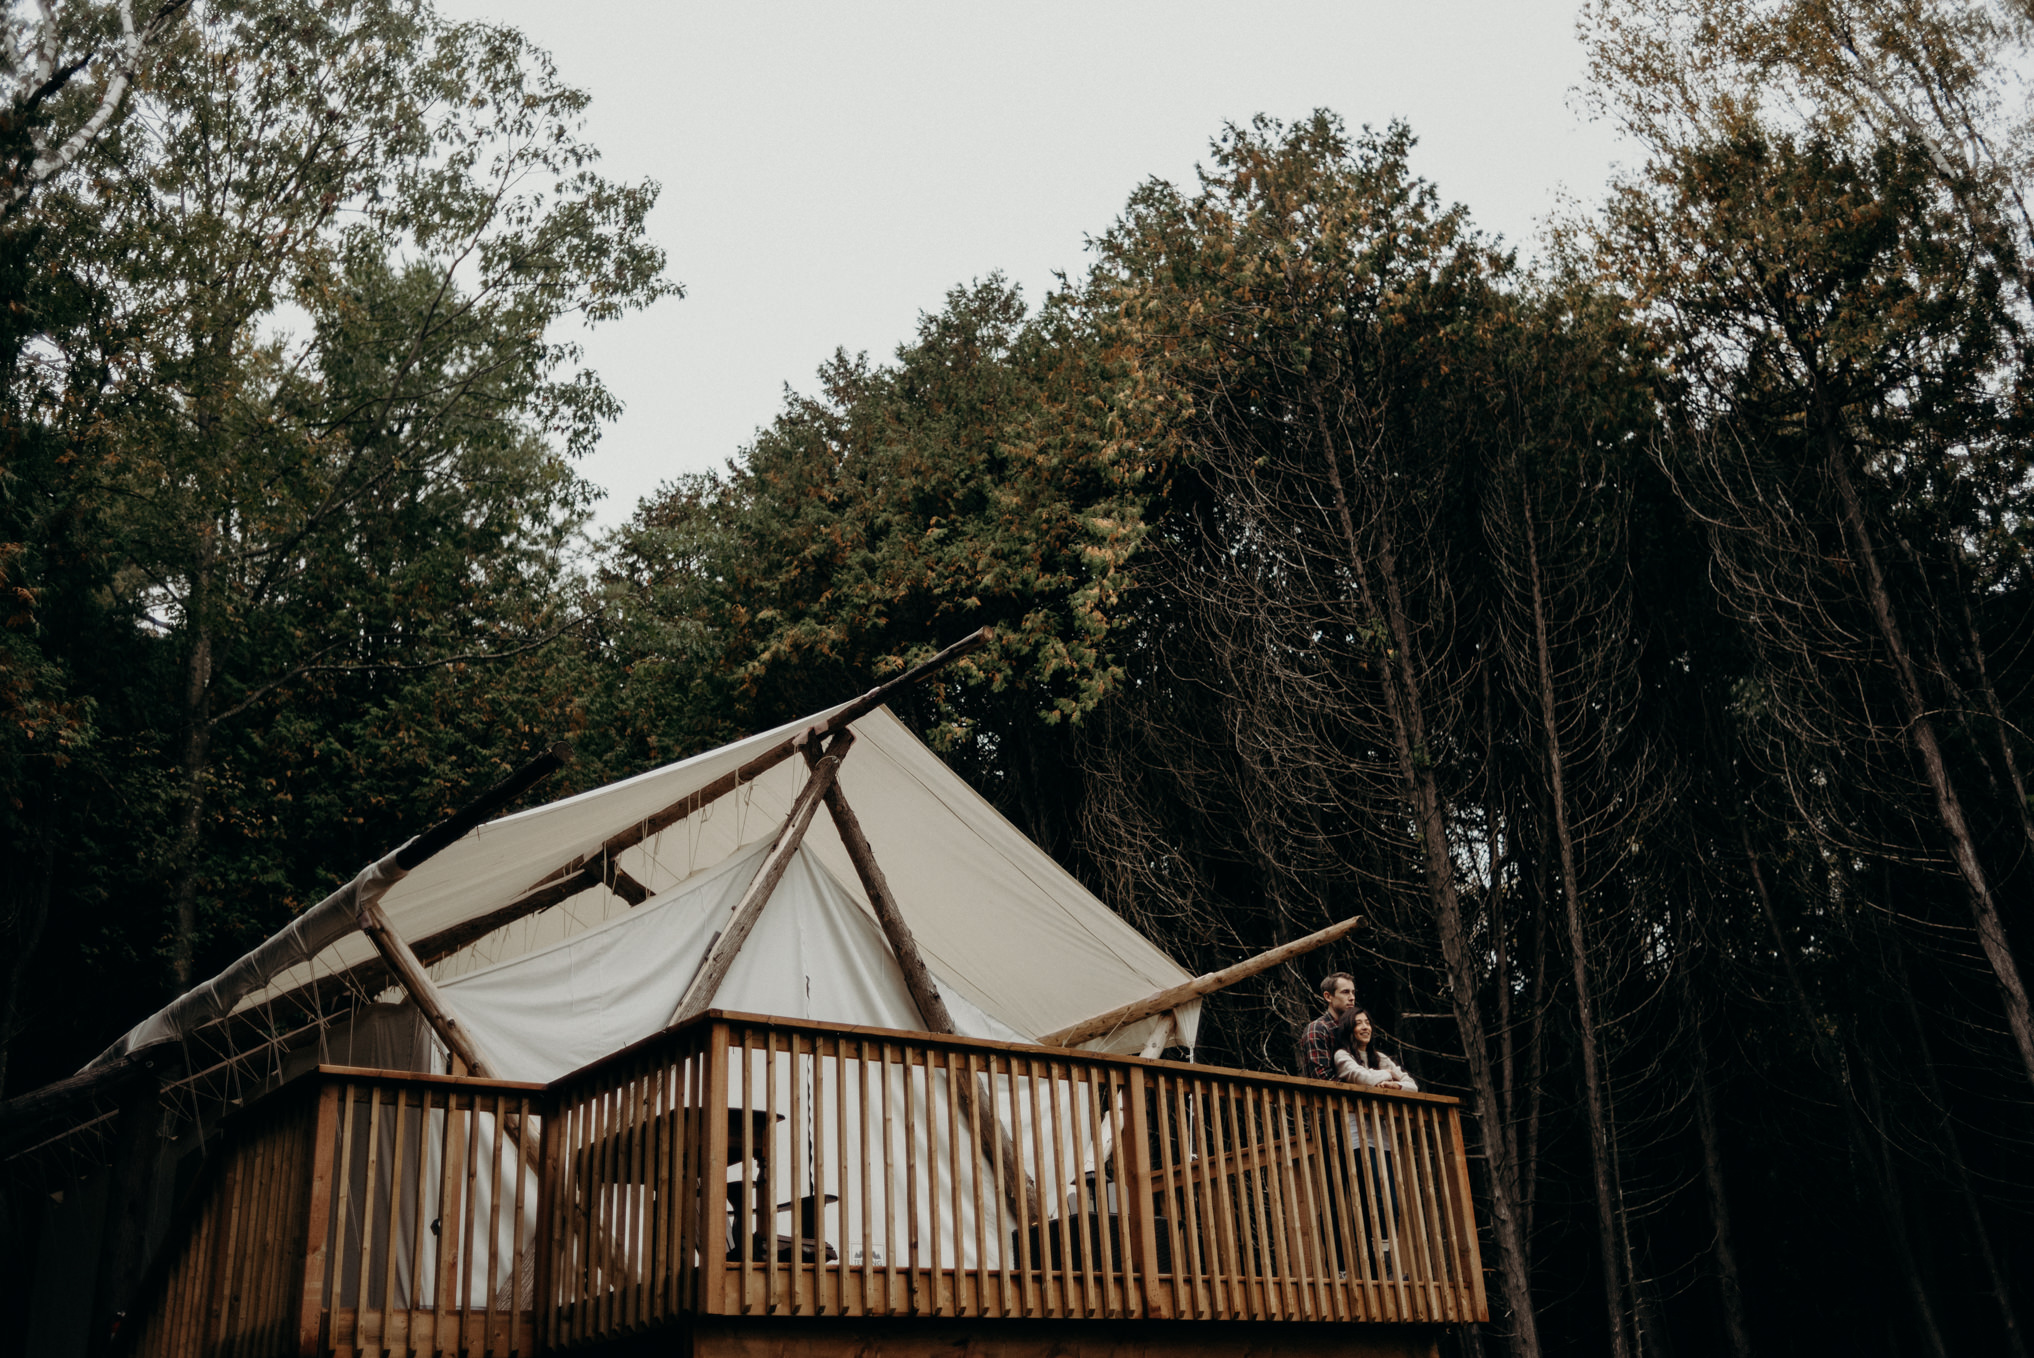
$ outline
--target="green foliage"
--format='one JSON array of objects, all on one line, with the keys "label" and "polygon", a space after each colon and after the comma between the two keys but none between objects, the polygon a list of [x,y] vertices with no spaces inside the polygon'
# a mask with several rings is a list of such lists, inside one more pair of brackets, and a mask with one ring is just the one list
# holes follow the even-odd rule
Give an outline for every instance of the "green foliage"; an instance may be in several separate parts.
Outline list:
[{"label": "green foliage", "polygon": [[997,638],[952,676],[984,692],[966,699],[949,680],[936,693],[937,744],[959,743],[990,713],[1018,723],[1076,720],[1104,697],[1118,674],[1105,652],[1132,553],[1142,534],[1142,465],[1108,429],[1102,363],[1081,315],[1062,297],[1028,320],[1016,291],[994,278],[953,292],[888,368],[840,353],[819,371],[820,394],[795,397],[726,475],[681,482],[645,506],[619,539],[610,572],[654,601],[629,606],[667,630],[685,621],[711,637],[718,683],[737,727],[811,710],[914,663],[967,631],[989,625]]},{"label": "green foliage", "polygon": [[[657,188],[607,181],[578,129],[586,100],[514,31],[447,23],[409,0],[363,0],[313,9],[262,3],[207,5],[170,36],[158,69],[87,163],[40,191],[33,225],[6,238],[21,261],[10,379],[10,558],[36,608],[18,617],[8,661],[10,749],[53,747],[38,766],[57,854],[30,883],[79,882],[78,903],[114,909],[64,944],[118,937],[132,961],[106,978],[146,996],[181,978],[229,958],[534,745],[555,737],[545,710],[569,686],[532,657],[582,618],[572,554],[594,493],[569,465],[618,409],[560,323],[604,320],[673,292],[643,225]],[[101,750],[91,770],[60,766],[58,740]],[[89,1020],[101,1041],[133,1018],[125,1005]],[[123,825],[118,839],[98,838],[100,806]],[[523,660],[530,677],[475,680]]]}]

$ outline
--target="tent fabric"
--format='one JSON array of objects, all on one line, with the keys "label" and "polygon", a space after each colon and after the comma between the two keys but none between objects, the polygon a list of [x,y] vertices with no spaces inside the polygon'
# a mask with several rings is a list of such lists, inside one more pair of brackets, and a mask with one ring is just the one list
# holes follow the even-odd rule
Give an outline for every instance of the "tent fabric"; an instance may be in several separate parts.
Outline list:
[{"label": "tent fabric", "polygon": [[[557,943],[449,981],[441,988],[445,999],[502,1078],[548,1082],[668,1026],[683,991],[769,850],[763,842],[659,895],[640,907]],[[900,969],[880,930],[809,850],[798,849],[714,998],[715,1007],[777,1016],[905,1029],[922,1026]],[[963,1034],[1002,1040],[1025,1040],[942,985]]]},{"label": "tent fabric", "polygon": [[[992,808],[885,708],[854,722],[855,741],[837,775],[929,964],[950,994],[1011,1032],[1031,1038],[1188,979],[1190,975],[1108,908]],[[380,903],[394,930],[413,942],[502,909],[568,863],[834,714],[838,707],[630,779],[486,823],[387,887]],[[774,836],[809,771],[796,756],[618,856],[618,864],[658,896],[724,865],[735,878],[747,853]],[[431,968],[440,983],[564,942],[634,911],[598,885],[557,907],[497,930]],[[373,958],[371,942],[350,930],[330,942],[301,928],[301,919],[227,972],[261,966],[268,983],[237,1002],[239,1013]],[[804,848],[873,928],[873,915],[830,817],[814,817]],[[173,1005],[132,1030],[119,1050],[191,1030]],[[1102,1050],[1136,1052],[1157,1024],[1147,1019],[1087,1045]],[[1183,1043],[1193,1045],[1199,1012],[1196,1004],[1181,1012]],[[276,948],[284,936],[315,939],[315,947]],[[839,1013],[809,1012],[815,1020],[864,1021]],[[743,952],[765,952],[753,938]]]}]

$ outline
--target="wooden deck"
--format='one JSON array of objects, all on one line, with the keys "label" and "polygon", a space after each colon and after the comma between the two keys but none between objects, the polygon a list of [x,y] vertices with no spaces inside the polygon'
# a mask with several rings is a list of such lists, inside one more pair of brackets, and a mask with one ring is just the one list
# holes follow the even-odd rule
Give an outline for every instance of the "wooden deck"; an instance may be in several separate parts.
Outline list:
[{"label": "wooden deck", "polygon": [[885,1326],[965,1322],[1027,1352],[1026,1334],[1065,1353],[1098,1324],[1118,1334],[1227,1336],[1261,1354],[1274,1333],[1339,1352],[1424,1351],[1437,1327],[1488,1317],[1456,1102],[1204,1066],[713,1012],[548,1086],[323,1067],[241,1115],[182,1234],[124,1335],[122,1347],[143,1355],[392,1354],[524,1355],[685,1333],[688,1347],[743,1347],[748,1329],[792,1321],[806,1337],[853,1332],[872,1345]]}]

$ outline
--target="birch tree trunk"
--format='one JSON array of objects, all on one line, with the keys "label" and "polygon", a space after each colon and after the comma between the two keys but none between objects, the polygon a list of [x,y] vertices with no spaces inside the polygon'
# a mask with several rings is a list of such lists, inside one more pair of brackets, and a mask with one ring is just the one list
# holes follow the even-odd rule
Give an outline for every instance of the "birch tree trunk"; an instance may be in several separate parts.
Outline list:
[{"label": "birch tree trunk", "polygon": [[1709,1080],[1706,1049],[1698,1030],[1694,1039],[1695,1066],[1692,1083],[1697,1130],[1702,1152],[1705,1196],[1713,1227],[1711,1252],[1716,1265],[1725,1332],[1733,1358],[1752,1358],[1753,1351],[1734,1248],[1713,1092]]}]

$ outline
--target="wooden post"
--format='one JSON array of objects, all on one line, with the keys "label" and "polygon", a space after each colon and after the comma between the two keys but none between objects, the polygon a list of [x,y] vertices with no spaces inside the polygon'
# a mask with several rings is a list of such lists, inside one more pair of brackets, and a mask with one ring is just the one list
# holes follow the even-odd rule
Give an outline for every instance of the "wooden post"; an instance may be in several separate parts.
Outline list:
[{"label": "wooden post", "polygon": [[470,1035],[453,1016],[419,959],[389,922],[376,897],[360,901],[358,913],[359,926],[394,971],[401,984],[447,1049],[466,1065],[468,1073],[478,1078],[495,1078],[498,1070],[484,1059]]},{"label": "wooden post", "polygon": [[827,788],[833,784],[849,733],[843,731],[817,765],[796,800],[773,846],[722,932],[713,940],[672,1015],[669,1025],[676,1026],[705,1011],[751,931],[803,838]]},{"label": "wooden post", "polygon": [[1128,1069],[1121,1097],[1128,1103],[1119,1122],[1126,1169],[1118,1175],[1119,1213],[1125,1261],[1129,1261],[1133,1243],[1143,1318],[1172,1319],[1170,1300],[1161,1287],[1154,1203],[1152,1149],[1153,1138],[1144,1068],[1134,1065]]},{"label": "wooden post", "polygon": [[1183,1029],[1176,1009],[1166,1011],[1139,1054],[1143,1059],[1158,1059],[1167,1047],[1174,1044],[1172,1039],[1177,1038],[1183,1043]]},{"label": "wooden post", "polygon": [[1359,915],[1236,964],[1159,991],[1134,1002],[1117,1007],[1038,1038],[1040,1045],[1067,1047],[1107,1035],[1141,1019],[1220,990],[1281,963],[1330,943],[1359,927],[1364,921]]},{"label": "wooden post", "polygon": [[[899,963],[907,987],[927,1031],[950,1034],[956,1031],[951,1017],[859,821],[836,781],[829,786],[823,798],[843,845]],[[808,758],[817,763],[817,754],[808,749]]]},{"label": "wooden post", "polygon": [[[827,789],[824,800],[842,843],[898,961],[902,975],[927,1032],[957,1034],[955,1024],[855,813],[836,780]],[[999,1180],[1014,1217],[1019,1214],[1019,1194],[1030,1207],[1032,1218],[1037,1217],[1037,1189],[1023,1169],[1012,1137],[1003,1124],[991,1096],[981,1122],[993,1124],[1002,1143]],[[985,1091],[972,1077],[960,1086],[963,1117],[977,1118],[974,1106]],[[977,1145],[986,1163],[996,1168],[995,1148]],[[838,749],[838,741],[853,734],[845,731],[828,750]],[[818,755],[808,747],[807,758],[815,761]]]},{"label": "wooden post", "polygon": [[[726,1273],[721,1263],[726,1253],[725,1240],[710,1227],[725,1211],[730,1150],[728,1109],[730,1092],[729,1027],[726,1022],[714,1022],[705,1027],[705,1067],[699,1112],[704,1124],[705,1161],[701,1171],[701,1224],[698,1246],[701,1264],[697,1272],[698,1290],[693,1302],[698,1313],[712,1315],[728,1311]],[[754,1233],[750,1219],[733,1222],[737,1238]],[[750,1125],[745,1097],[742,1116],[745,1132]],[[749,1161],[745,1155],[740,1169],[745,1178],[749,1175]],[[746,1269],[741,1283],[746,1287]]]},{"label": "wooden post", "polygon": [[[309,1203],[305,1228],[305,1248],[298,1313],[298,1351],[302,1358],[314,1358],[320,1351],[324,1316],[328,1306],[325,1285],[328,1235],[331,1229],[337,1180],[347,1169],[337,1163],[341,1085],[327,1078],[318,1091],[314,1122]],[[343,1228],[339,1237],[343,1246]]]}]

